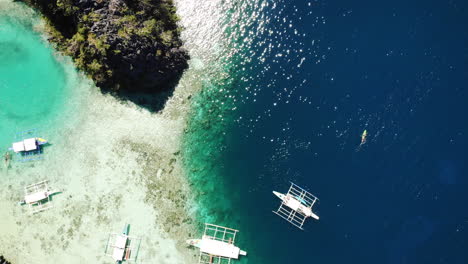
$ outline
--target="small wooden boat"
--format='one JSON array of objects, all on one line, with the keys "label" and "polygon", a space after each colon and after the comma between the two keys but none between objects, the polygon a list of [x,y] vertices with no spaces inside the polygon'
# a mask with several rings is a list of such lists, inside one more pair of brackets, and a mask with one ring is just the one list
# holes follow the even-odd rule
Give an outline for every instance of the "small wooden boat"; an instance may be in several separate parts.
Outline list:
[{"label": "small wooden boat", "polygon": [[228,260],[229,264],[231,259],[237,259],[241,256],[246,256],[247,252],[243,251],[238,247],[234,245],[235,238],[238,230],[216,225],[206,223],[204,233],[201,239],[190,239],[185,241],[190,245],[200,249],[200,254],[199,263],[221,263],[221,260]]},{"label": "small wooden boat", "polygon": [[303,214],[308,217],[312,217],[317,220],[319,220],[319,217],[314,213],[313,213],[311,208],[310,203],[308,203],[303,199],[296,195],[284,194],[274,191],[273,192],[274,194],[283,201],[284,204],[295,211],[297,211]]},{"label": "small wooden boat", "polygon": [[51,201],[51,196],[61,191],[57,190],[51,190],[48,185],[48,181],[42,181],[40,182],[26,186],[24,190],[25,194],[24,199],[18,203],[21,205],[25,205],[25,204],[29,205],[32,214],[33,214],[52,208]]},{"label": "small wooden boat", "polygon": [[14,142],[8,150],[15,152],[17,157],[15,160],[17,162],[26,162],[38,160],[42,159],[43,153],[43,147],[48,144],[47,140],[39,136],[39,133],[37,129],[30,129],[25,131],[17,132],[15,135]]},{"label": "small wooden boat", "polygon": [[34,151],[38,149],[39,147],[48,143],[48,141],[42,138],[29,138],[21,141],[12,143],[12,147],[8,149],[11,150],[17,153],[23,152]]}]

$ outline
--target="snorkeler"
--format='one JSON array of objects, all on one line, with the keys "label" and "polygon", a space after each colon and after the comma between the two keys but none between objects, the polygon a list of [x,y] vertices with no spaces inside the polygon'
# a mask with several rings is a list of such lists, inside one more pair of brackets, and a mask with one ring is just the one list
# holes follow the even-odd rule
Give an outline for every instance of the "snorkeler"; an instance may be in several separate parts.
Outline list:
[{"label": "snorkeler", "polygon": [[361,136],[361,141],[360,145],[362,145],[366,143],[367,137],[367,130],[364,130]]},{"label": "snorkeler", "polygon": [[8,152],[7,151],[4,155],[4,159],[5,167],[8,169],[11,158],[11,154]]},{"label": "snorkeler", "polygon": [[367,139],[367,130],[364,130],[362,134],[361,135],[361,141],[359,145],[356,149],[356,152],[360,150],[362,146],[366,143]]}]

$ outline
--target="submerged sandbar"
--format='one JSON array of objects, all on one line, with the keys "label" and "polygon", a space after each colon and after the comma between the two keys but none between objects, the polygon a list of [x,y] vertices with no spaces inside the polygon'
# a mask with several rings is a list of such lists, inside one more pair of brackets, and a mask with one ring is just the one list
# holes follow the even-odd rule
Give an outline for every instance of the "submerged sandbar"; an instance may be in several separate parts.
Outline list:
[{"label": "submerged sandbar", "polygon": [[[186,248],[185,240],[194,234],[193,221],[189,214],[190,192],[181,168],[180,144],[185,125],[185,118],[190,107],[188,98],[195,89],[191,89],[182,79],[181,84],[185,89],[176,89],[163,110],[158,113],[151,113],[131,103],[121,101],[110,95],[103,95],[91,81],[75,70],[70,59],[56,54],[57,60],[64,68],[67,87],[73,91],[64,103],[64,109],[54,126],[42,127],[43,134],[52,144],[45,149],[45,158],[41,161],[23,164],[13,163],[11,168],[1,170],[2,187],[0,194],[0,253],[14,263],[70,263],[113,263],[104,254],[108,233],[119,232],[126,223],[131,224],[132,234],[143,238],[138,261],[150,263],[189,263],[195,252]],[[18,205],[18,201],[23,197],[23,186],[47,179],[50,185],[63,191],[53,197],[53,208],[34,215],[29,214],[27,207]],[[22,12],[20,4],[2,1],[0,6],[4,11],[9,8],[17,9],[17,15],[27,14],[33,23],[38,23],[37,18],[28,11]]]}]

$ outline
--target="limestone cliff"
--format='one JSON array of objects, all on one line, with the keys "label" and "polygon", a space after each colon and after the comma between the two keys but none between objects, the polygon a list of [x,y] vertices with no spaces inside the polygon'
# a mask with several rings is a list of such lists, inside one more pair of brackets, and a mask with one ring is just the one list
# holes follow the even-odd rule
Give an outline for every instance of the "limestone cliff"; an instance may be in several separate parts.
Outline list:
[{"label": "limestone cliff", "polygon": [[132,92],[136,91],[153,92],[162,91],[174,85],[187,67],[188,56],[186,51],[181,48],[182,43],[179,37],[180,29],[177,25],[178,18],[175,13],[175,8],[171,0],[22,0],[40,11],[48,21],[48,29],[51,36],[49,40],[55,44],[57,48],[73,58],[76,65],[90,76],[98,86],[105,90],[121,92]]}]

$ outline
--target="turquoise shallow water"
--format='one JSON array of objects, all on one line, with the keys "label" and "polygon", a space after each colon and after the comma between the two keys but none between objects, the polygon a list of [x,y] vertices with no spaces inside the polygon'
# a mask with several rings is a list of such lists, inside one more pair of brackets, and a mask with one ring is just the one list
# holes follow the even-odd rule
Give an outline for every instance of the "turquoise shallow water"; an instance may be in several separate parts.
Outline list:
[{"label": "turquoise shallow water", "polygon": [[33,128],[37,128],[46,133],[51,127],[63,108],[67,92],[65,88],[66,79],[63,66],[56,61],[52,50],[38,32],[34,31],[30,19],[22,19],[14,14],[9,15],[2,13],[0,17],[0,145],[1,149],[6,149],[12,141],[15,132]]}]

